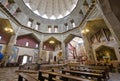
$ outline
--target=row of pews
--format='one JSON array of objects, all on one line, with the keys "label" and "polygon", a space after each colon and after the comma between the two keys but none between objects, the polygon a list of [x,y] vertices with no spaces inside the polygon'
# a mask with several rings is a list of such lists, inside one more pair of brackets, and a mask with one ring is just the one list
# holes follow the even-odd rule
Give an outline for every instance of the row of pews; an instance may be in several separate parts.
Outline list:
[{"label": "row of pews", "polygon": [[[30,70],[17,70],[16,72],[20,73],[19,74],[19,76],[18,81],[25,81],[23,80],[28,81],[47,81],[45,80],[50,81],[107,81],[109,79],[109,75],[108,68],[105,66],[85,66],[75,65],[73,66],[67,65],[63,67],[61,68],[63,69],[59,69],[57,70],[53,68],[50,69],[52,70],[40,70],[36,71]],[[33,76],[33,74],[35,75],[36,73],[36,76]],[[28,79],[31,78],[32,78],[32,80]]]}]

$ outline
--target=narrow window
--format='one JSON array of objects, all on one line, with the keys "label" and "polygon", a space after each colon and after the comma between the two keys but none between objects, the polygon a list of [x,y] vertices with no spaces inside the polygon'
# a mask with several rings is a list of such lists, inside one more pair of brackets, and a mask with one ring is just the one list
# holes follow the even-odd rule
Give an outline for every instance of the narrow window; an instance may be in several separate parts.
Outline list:
[{"label": "narrow window", "polygon": [[65,25],[67,31],[69,28],[69,27],[67,23],[63,24]]},{"label": "narrow window", "polygon": [[0,36],[0,40],[2,40],[2,36]]},{"label": "narrow window", "polygon": [[29,46],[29,42],[26,42],[25,46]]},{"label": "narrow window", "polygon": [[52,28],[49,24],[48,28],[48,32],[51,33],[52,32]]},{"label": "narrow window", "polygon": [[58,31],[58,26],[54,26],[54,32],[57,33]]},{"label": "narrow window", "polygon": [[36,48],[38,48],[38,44],[36,44]]},{"label": "narrow window", "polygon": [[71,22],[73,29],[75,27],[75,23],[74,20],[69,21]]},{"label": "narrow window", "polygon": [[80,9],[79,14],[82,16],[84,16],[82,9]]},{"label": "narrow window", "polygon": [[33,20],[31,19],[29,19],[27,25],[28,27],[32,27]]},{"label": "narrow window", "polygon": [[38,30],[40,25],[40,23],[36,23],[35,28],[35,30]]},{"label": "narrow window", "polygon": [[22,64],[28,63],[27,62],[27,58],[29,57],[25,56],[23,58]]}]

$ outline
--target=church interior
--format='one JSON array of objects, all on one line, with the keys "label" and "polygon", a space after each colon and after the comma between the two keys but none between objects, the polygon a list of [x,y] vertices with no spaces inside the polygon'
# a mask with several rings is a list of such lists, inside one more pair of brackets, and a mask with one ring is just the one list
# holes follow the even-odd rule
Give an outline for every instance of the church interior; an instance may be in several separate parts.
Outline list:
[{"label": "church interior", "polygon": [[0,0],[0,81],[120,81],[120,23],[120,9],[119,0]]}]

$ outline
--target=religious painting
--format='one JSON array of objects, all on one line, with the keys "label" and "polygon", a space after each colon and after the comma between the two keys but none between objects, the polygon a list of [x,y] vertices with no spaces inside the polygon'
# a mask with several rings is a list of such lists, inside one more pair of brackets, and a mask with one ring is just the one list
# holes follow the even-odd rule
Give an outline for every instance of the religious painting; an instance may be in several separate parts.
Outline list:
[{"label": "religious painting", "polygon": [[18,48],[15,46],[12,48],[11,55],[9,58],[8,63],[12,63],[16,62],[17,56],[19,49],[20,48]]},{"label": "religious painting", "polygon": [[38,53],[38,49],[34,49],[36,50],[33,50],[34,54],[34,62],[36,62],[36,64],[39,57]]},{"label": "religious painting", "polygon": [[108,62],[113,60],[117,60],[117,59],[114,48],[102,45],[103,46],[101,46],[95,50],[97,59],[99,61],[103,61]]},{"label": "religious painting", "polygon": [[0,52],[2,52],[2,46],[0,46]]}]

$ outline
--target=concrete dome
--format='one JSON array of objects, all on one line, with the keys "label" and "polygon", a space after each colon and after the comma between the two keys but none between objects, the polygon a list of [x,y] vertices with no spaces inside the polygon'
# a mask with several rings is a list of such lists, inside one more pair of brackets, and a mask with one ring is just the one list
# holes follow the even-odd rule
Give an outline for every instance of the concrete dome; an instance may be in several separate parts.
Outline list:
[{"label": "concrete dome", "polygon": [[26,5],[27,6],[36,14],[44,18],[49,19],[58,19],[62,18],[66,16],[72,12],[74,8],[75,8],[78,1],[79,0],[23,0]]}]

